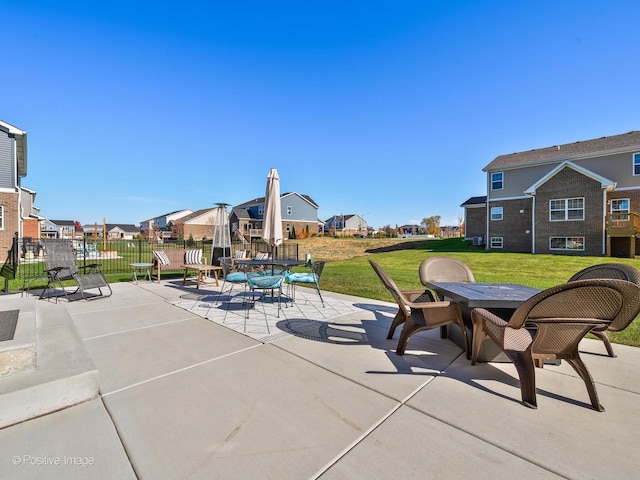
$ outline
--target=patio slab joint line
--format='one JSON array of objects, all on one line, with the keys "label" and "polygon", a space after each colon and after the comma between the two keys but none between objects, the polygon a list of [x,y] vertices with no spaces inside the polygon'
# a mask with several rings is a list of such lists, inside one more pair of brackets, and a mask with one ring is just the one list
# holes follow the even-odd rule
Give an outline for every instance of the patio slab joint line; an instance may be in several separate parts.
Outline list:
[{"label": "patio slab joint line", "polygon": [[263,346],[263,344],[257,344],[252,346],[210,359],[200,362],[157,376],[112,391],[99,394],[102,398],[146,384],[162,378],[165,378],[203,365],[247,351],[259,347]]}]

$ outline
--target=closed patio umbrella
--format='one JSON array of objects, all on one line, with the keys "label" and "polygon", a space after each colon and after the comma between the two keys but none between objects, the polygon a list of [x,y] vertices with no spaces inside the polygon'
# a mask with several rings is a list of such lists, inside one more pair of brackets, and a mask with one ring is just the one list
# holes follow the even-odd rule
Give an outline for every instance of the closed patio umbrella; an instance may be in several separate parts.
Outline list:
[{"label": "closed patio umbrella", "polygon": [[282,217],[281,212],[280,189],[278,171],[272,167],[267,177],[262,230],[262,239],[274,249],[283,242]]}]

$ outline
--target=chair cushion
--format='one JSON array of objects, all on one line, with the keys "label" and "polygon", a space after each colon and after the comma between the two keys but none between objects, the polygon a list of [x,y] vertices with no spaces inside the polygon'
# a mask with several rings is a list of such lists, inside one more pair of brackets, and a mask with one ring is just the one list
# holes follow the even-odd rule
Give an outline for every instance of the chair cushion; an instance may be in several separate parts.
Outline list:
[{"label": "chair cushion", "polygon": [[247,281],[247,275],[243,272],[234,272],[227,275],[226,274],[225,280],[229,282],[236,282],[238,283]]},{"label": "chair cushion", "polygon": [[157,260],[159,265],[169,265],[170,263],[169,259],[164,251],[160,250],[155,250],[157,251],[153,251],[153,255]]},{"label": "chair cushion", "polygon": [[291,283],[293,282],[306,283],[317,283],[318,279],[316,274],[312,273],[290,273],[287,277],[287,281]]},{"label": "chair cushion", "polygon": [[193,249],[189,250],[185,250],[185,258],[184,260],[185,264],[200,264],[202,260],[202,250],[200,249]]},{"label": "chair cushion", "polygon": [[264,260],[269,259],[269,253],[267,252],[258,252],[255,257],[256,260]]},{"label": "chair cushion", "polygon": [[283,275],[251,275],[248,280],[249,285],[256,288],[278,288],[282,285],[283,279]]}]

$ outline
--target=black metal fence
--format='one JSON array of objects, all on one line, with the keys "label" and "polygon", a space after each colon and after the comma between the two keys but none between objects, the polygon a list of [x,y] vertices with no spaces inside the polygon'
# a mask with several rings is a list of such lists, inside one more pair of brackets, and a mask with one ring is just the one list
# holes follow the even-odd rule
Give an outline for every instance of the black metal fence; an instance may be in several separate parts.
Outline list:
[{"label": "black metal fence", "polygon": [[[250,250],[252,258],[259,252],[272,252],[275,258],[288,259],[293,258],[298,259],[298,244],[286,242],[274,249],[262,241],[254,241],[250,243],[232,242],[230,251],[223,252],[222,248],[212,248],[212,241],[199,241],[187,240],[179,242],[167,241],[160,243],[140,239],[132,240],[113,240],[89,239],[81,240],[69,240],[74,246],[79,267],[93,263],[100,263],[104,272],[107,276],[121,274],[132,274],[131,263],[152,263],[154,250],[177,249],[202,249],[204,259],[210,264],[216,264],[218,256],[229,256],[231,252],[239,249]],[[26,279],[43,276],[45,269],[43,244],[35,239],[21,239],[16,235],[13,242],[13,246],[8,254],[0,273],[5,279],[5,291],[7,291],[9,280],[15,280],[14,284],[20,289]]]}]

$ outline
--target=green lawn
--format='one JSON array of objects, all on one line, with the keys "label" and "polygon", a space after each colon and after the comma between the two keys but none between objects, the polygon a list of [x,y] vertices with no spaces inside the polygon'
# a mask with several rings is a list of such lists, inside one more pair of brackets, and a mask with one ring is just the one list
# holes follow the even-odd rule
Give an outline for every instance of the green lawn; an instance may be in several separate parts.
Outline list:
[{"label": "green lawn", "polygon": [[[468,242],[457,239],[448,239],[423,242],[408,241],[405,248],[395,248],[390,251],[368,252],[370,255],[339,261],[330,262],[326,264],[321,280],[322,289],[335,292],[388,301],[393,301],[391,296],[382,285],[368,262],[369,258],[373,259],[383,267],[401,289],[418,289],[422,287],[418,274],[418,267],[425,258],[436,255],[446,255],[463,261],[473,272],[477,282],[514,283],[544,289],[564,282],[576,272],[590,265],[609,262],[626,263],[640,268],[640,261],[634,259],[557,255],[537,255],[501,252],[490,252],[471,247]],[[640,320],[636,319],[624,332],[608,332],[612,342],[635,346],[640,346]]]}]

